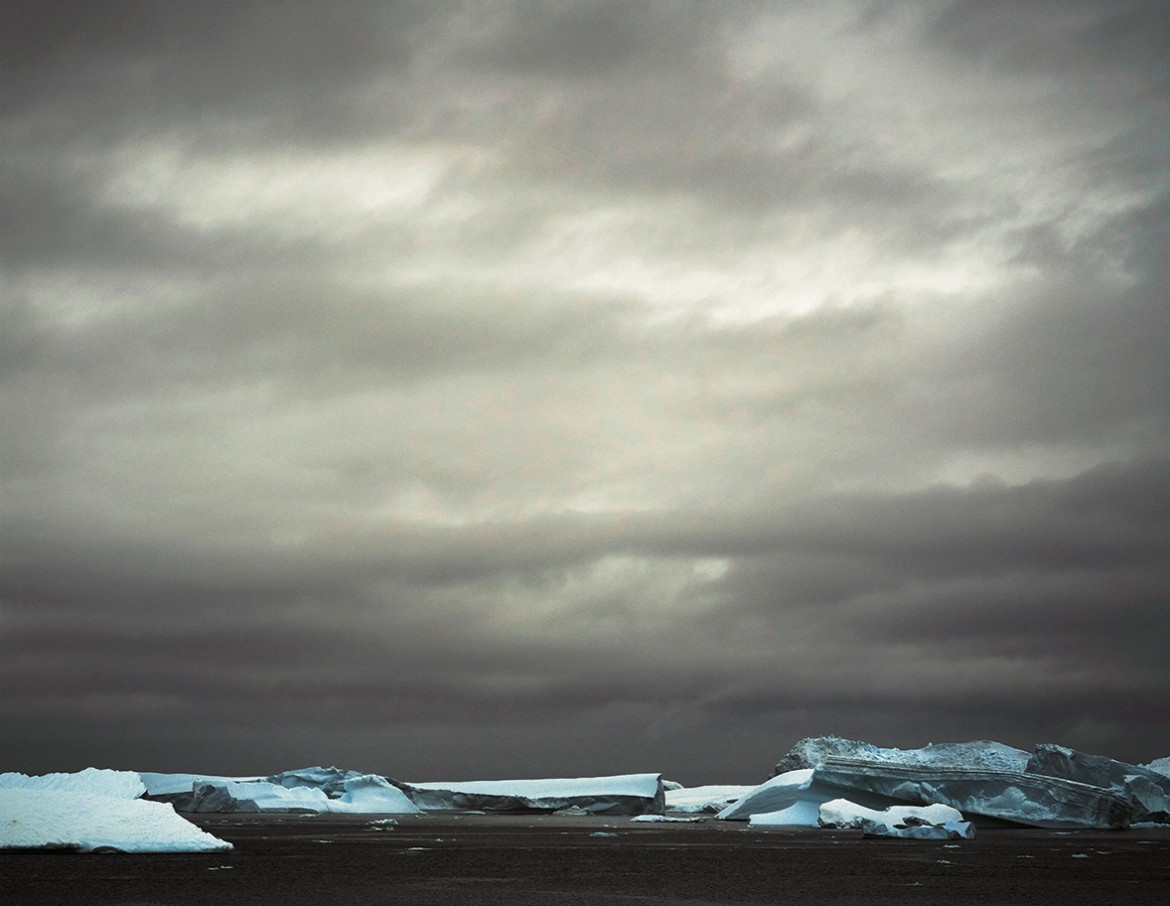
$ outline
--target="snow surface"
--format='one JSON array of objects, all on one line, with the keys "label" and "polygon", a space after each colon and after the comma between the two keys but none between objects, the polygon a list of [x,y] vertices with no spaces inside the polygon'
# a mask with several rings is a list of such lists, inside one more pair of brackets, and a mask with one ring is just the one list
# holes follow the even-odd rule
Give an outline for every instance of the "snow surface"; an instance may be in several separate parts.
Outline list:
[{"label": "snow surface", "polygon": [[114,850],[126,852],[205,852],[231,850],[233,845],[205,832],[177,814],[169,804],[83,792],[71,789],[23,788],[0,788],[0,849],[66,849],[82,851]]},{"label": "snow surface", "polygon": [[819,806],[819,822],[822,827],[845,828],[860,828],[864,821],[882,821],[887,820],[893,823],[904,823],[911,818],[931,824],[940,824],[963,821],[963,816],[960,811],[949,806],[938,804],[922,806],[892,806],[880,811],[863,807],[844,799],[837,799]]},{"label": "snow surface", "polygon": [[751,786],[735,785],[708,785],[688,788],[667,789],[665,793],[666,811],[677,813],[717,812],[736,802],[756,787]]},{"label": "snow surface", "polygon": [[660,774],[633,774],[599,777],[542,779],[411,783],[407,785],[416,789],[452,792],[481,796],[513,797],[531,799],[551,799],[581,797],[618,796],[653,798],[657,796],[660,782]]},{"label": "snow surface", "polygon": [[84,793],[122,799],[138,799],[147,789],[137,772],[93,768],[89,767],[80,772],[68,773],[54,773],[33,776],[12,772],[0,774],[0,789],[17,789]]},{"label": "snow surface", "polygon": [[823,827],[860,828],[864,835],[918,839],[974,839],[974,828],[959,811],[946,805],[936,804],[921,806],[892,806],[880,811],[864,808],[842,798],[821,805],[819,822]]},{"label": "snow surface", "polygon": [[[722,810],[716,817],[722,820],[748,820],[752,815],[787,811],[788,824],[804,826],[816,826],[816,806],[849,793],[861,798],[863,803],[876,806],[896,803],[892,797],[862,792],[849,791],[842,787],[825,783],[817,777],[814,769],[809,768],[785,772],[752,789],[736,802]],[[801,804],[811,804],[814,808],[810,811]]]},{"label": "snow surface", "polygon": [[380,813],[413,814],[422,812],[401,790],[391,784],[384,778],[377,775],[364,775],[348,779],[344,783],[345,793],[337,800],[329,800],[329,811],[336,812],[375,814]]},{"label": "snow surface", "polygon": [[820,803],[813,801],[797,801],[786,808],[772,812],[754,813],[749,818],[749,826],[790,827],[819,827]]}]

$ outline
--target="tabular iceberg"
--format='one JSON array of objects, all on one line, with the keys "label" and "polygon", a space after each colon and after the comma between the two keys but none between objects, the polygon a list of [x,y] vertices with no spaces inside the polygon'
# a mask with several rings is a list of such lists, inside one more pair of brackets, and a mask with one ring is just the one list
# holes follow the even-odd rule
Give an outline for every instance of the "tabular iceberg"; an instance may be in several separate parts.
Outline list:
[{"label": "tabular iceberg", "polygon": [[423,811],[552,812],[571,808],[590,814],[619,815],[663,814],[665,809],[665,793],[660,773],[587,778],[415,783],[398,783],[399,788]]},{"label": "tabular iceberg", "polygon": [[177,814],[169,804],[129,798],[101,795],[67,789],[7,788],[0,791],[0,850],[60,850],[84,852],[116,851],[141,853],[154,852],[205,852],[231,850],[232,845],[202,830]]}]

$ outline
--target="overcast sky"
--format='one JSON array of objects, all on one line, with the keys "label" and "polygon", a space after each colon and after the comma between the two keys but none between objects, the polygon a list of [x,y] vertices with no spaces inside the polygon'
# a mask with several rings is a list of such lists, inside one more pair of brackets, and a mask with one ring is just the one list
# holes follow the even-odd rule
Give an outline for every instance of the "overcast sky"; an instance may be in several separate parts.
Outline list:
[{"label": "overcast sky", "polygon": [[1027,748],[1047,740],[1139,762],[1170,753],[1170,284],[1166,278],[1170,205],[1170,40],[1164,2],[471,2],[4,2],[2,15],[0,441],[2,494],[0,768],[39,772],[88,766],[263,774],[318,763],[423,780],[661,771],[682,782],[757,782],[799,737],[832,733],[897,747],[988,737]]}]

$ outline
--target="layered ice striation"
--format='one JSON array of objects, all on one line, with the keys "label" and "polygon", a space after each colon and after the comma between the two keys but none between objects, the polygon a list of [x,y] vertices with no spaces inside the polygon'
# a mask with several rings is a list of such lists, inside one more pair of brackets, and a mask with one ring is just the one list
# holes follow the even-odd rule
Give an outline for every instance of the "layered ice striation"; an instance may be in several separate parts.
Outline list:
[{"label": "layered ice striation", "polygon": [[1128,802],[1133,811],[1132,821],[1144,823],[1170,823],[1170,777],[1148,767],[1126,763],[1104,756],[1092,755],[1054,744],[1039,744],[1025,768],[1029,773],[1069,780],[1111,790]]},{"label": "layered ice striation", "polygon": [[[934,745],[908,750],[880,748],[869,743],[832,737],[801,739],[777,764],[777,770],[797,765],[814,772],[814,783],[845,791],[843,798],[866,805],[861,796],[885,797],[890,801],[927,805],[938,803],[955,807],[970,815],[1033,826],[1057,828],[1124,828],[1136,812],[1155,815],[1160,801],[1156,773],[1128,765],[1099,762],[1060,747],[1038,746],[1035,754],[988,740]],[[1140,808],[1135,805],[1144,796],[1145,805]]]}]

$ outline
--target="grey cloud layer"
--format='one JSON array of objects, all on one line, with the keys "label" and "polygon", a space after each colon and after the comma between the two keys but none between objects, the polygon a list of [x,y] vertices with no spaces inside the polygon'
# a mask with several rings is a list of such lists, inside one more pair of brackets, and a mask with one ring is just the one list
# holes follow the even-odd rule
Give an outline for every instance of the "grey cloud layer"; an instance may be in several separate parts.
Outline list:
[{"label": "grey cloud layer", "polygon": [[1170,516],[1166,132],[1167,86],[1157,4],[936,5],[600,3],[285,5],[277,18],[262,4],[7,4],[3,13],[0,396],[3,755],[15,770],[69,769],[102,760],[143,769],[266,771],[321,760],[401,775],[673,769],[694,780],[754,780],[797,735],[836,732],[894,745],[983,735],[1026,746],[1045,738],[1142,760],[1166,753],[1166,522]]}]

